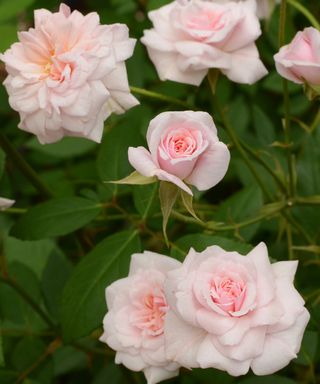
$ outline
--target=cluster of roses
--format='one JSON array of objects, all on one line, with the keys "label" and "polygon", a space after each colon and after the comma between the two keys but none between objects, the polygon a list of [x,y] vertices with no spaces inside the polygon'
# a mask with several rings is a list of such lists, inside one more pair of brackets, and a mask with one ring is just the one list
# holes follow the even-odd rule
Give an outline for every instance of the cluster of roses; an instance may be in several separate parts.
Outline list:
[{"label": "cluster of roses", "polygon": [[245,256],[235,252],[227,252],[217,246],[211,246],[199,253],[191,249],[182,264],[173,258],[150,252],[132,255],[129,276],[112,283],[106,290],[106,298],[109,311],[104,318],[104,332],[100,339],[116,351],[116,361],[135,371],[143,370],[149,384],[154,384],[171,377],[178,375],[179,367],[194,368],[214,368],[226,371],[231,375],[237,376],[246,374],[250,367],[257,376],[271,374],[287,365],[291,359],[295,358],[300,348],[302,336],[310,316],[304,305],[304,301],[294,287],[293,281],[298,261],[284,261],[270,264],[265,243],[261,243]]},{"label": "cluster of roses", "polygon": [[[251,368],[258,375],[270,374],[280,369],[296,356],[309,317],[302,298],[292,285],[297,263],[292,261],[270,264],[265,244],[260,244],[245,257],[213,246],[200,253],[191,250],[182,264],[174,259],[149,252],[132,256],[129,276],[112,284],[106,291],[109,311],[104,320],[104,334],[100,339],[117,351],[116,362],[122,363],[132,370],[143,370],[150,384],[178,375],[179,366],[224,369],[232,375],[243,375]],[[4,84],[8,92],[11,107],[20,113],[20,128],[36,135],[41,143],[55,142],[65,136],[81,136],[99,142],[103,134],[104,120],[112,113],[121,113],[137,104],[136,98],[131,95],[124,62],[133,54],[135,40],[129,38],[127,26],[121,24],[101,25],[97,13],[91,13],[85,16],[62,4],[58,12],[52,13],[43,9],[35,11],[35,27],[19,34],[19,41],[1,56],[8,74]],[[255,0],[238,1],[216,0],[178,0],[149,13],[154,28],[145,31],[142,41],[161,78],[199,86],[211,68],[218,69],[232,81],[251,84],[267,74],[254,43],[261,33]],[[219,182],[227,172],[230,156],[226,145],[218,140],[216,128],[210,115],[204,112],[164,112],[151,121],[147,135],[149,151],[143,147],[129,148],[129,161],[139,174],[147,178],[156,178],[173,183],[192,196],[190,184],[201,190],[207,190]],[[320,32],[313,28],[307,28],[296,36],[291,44],[282,48],[275,56],[276,68],[281,75],[297,83],[307,83],[316,90],[320,83]],[[269,1],[260,0],[259,14]]]},{"label": "cluster of roses", "polygon": [[[36,135],[41,143],[52,143],[66,135],[83,137],[100,142],[103,133],[104,121],[111,113],[121,113],[138,104],[137,99],[131,95],[124,61],[133,55],[135,40],[128,37],[128,27],[122,24],[101,25],[97,13],[91,13],[85,16],[76,10],[71,13],[68,6],[61,4],[59,12],[52,13],[45,9],[35,10],[35,27],[19,34],[19,42],[12,45],[0,58],[4,61],[8,75],[4,83],[9,95],[9,103],[20,115],[20,128]],[[154,28],[145,31],[141,41],[147,48],[149,55],[157,70],[160,78],[196,85],[200,84],[211,68],[217,68],[232,81],[251,84],[267,74],[254,42],[261,34],[255,0],[236,1],[220,0],[178,0],[149,13]],[[291,45],[282,48],[275,58],[279,73],[290,80],[300,83],[320,84],[318,47],[320,39],[320,32],[308,27],[304,32],[299,32]],[[258,0],[258,13],[266,15],[268,0]]]}]

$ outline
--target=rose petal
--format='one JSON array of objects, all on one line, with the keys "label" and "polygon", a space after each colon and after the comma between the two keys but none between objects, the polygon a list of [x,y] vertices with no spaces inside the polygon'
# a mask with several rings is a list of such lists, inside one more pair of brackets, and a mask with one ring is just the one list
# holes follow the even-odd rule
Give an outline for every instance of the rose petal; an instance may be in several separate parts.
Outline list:
[{"label": "rose petal", "polygon": [[186,181],[191,184],[196,186],[199,191],[210,189],[218,183],[219,183],[226,173],[229,165],[230,157],[230,153],[226,145],[222,142],[218,142],[213,145],[206,151],[200,156],[193,171],[190,176],[187,177]]},{"label": "rose petal", "polygon": [[247,373],[249,369],[251,360],[247,360],[239,361],[225,357],[215,348],[211,335],[207,335],[204,340],[199,347],[196,360],[201,368],[210,368],[212,367],[226,371],[233,376],[238,376],[243,375]]},{"label": "rose petal", "polygon": [[161,382],[161,381],[169,379],[179,375],[179,371],[178,369],[170,371],[166,369],[159,367],[149,367],[144,369],[144,373],[147,380],[148,384],[155,384]]},{"label": "rose petal", "polygon": [[309,320],[310,316],[307,310],[304,310],[302,314],[297,319],[295,324],[291,327],[282,332],[270,334],[267,335],[263,353],[258,357],[254,359],[251,365],[253,372],[257,375],[267,375],[272,374],[286,366],[290,361],[295,358],[297,353],[299,350],[304,330]]},{"label": "rose petal", "polygon": [[256,46],[253,44],[249,44],[249,45],[236,51],[231,53],[231,64],[230,68],[220,70],[231,80],[239,83],[248,84],[252,84],[264,77],[268,72],[267,70],[259,58],[259,55]]},{"label": "rose petal", "polygon": [[205,331],[199,328],[193,327],[182,320],[170,310],[166,316],[165,327],[166,350],[168,359],[172,360],[187,368],[194,368],[199,367],[196,357],[197,357],[198,349],[206,335]]}]

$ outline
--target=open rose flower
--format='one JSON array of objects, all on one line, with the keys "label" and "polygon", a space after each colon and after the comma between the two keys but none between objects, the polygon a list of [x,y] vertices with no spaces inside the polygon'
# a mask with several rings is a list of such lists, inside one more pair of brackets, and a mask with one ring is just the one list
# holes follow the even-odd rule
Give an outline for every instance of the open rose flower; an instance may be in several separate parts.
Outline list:
[{"label": "open rose flower", "polygon": [[15,200],[8,199],[6,198],[0,197],[0,211],[3,211],[11,207],[15,202]]},{"label": "open rose flower", "polygon": [[320,33],[316,28],[310,27],[298,32],[290,44],[283,46],[278,53],[274,56],[276,68],[280,75],[285,78],[299,84],[306,82],[312,85],[320,85]]},{"label": "open rose flower", "polygon": [[10,106],[20,114],[20,128],[36,135],[41,143],[55,142],[65,136],[81,136],[99,142],[103,133],[104,121],[112,112],[121,113],[137,104],[137,100],[130,94],[124,61],[133,54],[135,40],[128,37],[128,27],[122,24],[100,25],[98,13],[91,13],[85,16],[77,11],[71,13],[68,6],[61,4],[58,12],[52,13],[45,9],[35,10],[35,28],[31,28],[26,32],[19,32],[19,42],[12,45],[1,57],[5,64],[8,75],[4,83],[8,93]]},{"label": "open rose flower", "polygon": [[104,332],[100,339],[116,351],[116,363],[121,364],[134,371],[143,371],[149,384],[153,384],[178,375],[179,365],[167,359],[165,351],[164,325],[169,307],[164,292],[164,282],[169,271],[180,266],[180,262],[166,256],[150,252],[146,252],[132,255],[129,276],[112,283],[106,290],[106,296],[108,311],[103,321]]},{"label": "open rose flower", "polygon": [[207,74],[210,68],[217,68],[231,80],[240,83],[252,84],[265,75],[267,71],[260,59],[257,49],[254,43],[261,33],[259,21],[255,13],[256,6],[254,1],[238,2],[229,2],[221,4],[202,0],[182,1],[178,0],[149,13],[149,17],[153,24],[153,29],[145,30],[141,40],[146,46],[151,60],[155,66],[161,80],[171,80],[188,84],[199,85]]},{"label": "open rose flower", "polygon": [[129,161],[134,168],[142,175],[148,177],[156,176],[158,179],[176,184],[181,189],[192,195],[192,190],[185,184],[187,183],[195,186],[200,190],[206,190],[217,184],[224,176],[228,168],[230,158],[230,154],[226,145],[218,140],[216,127],[210,115],[205,112],[181,111],[183,112],[165,112],[160,114],[151,121],[147,133],[147,140],[149,151],[143,147],[134,148],[130,147],[128,151]]},{"label": "open rose flower", "polygon": [[227,252],[217,246],[208,247],[205,251],[198,253],[191,249],[181,267],[168,273],[168,279],[166,283],[166,292],[170,307],[166,322],[165,331],[168,357],[188,368],[198,367],[205,368],[211,367],[227,371],[231,375],[236,376],[246,374],[250,367],[256,375],[269,375],[281,369],[297,356],[305,328],[310,316],[304,305],[304,301],[294,287],[293,281],[298,261],[283,261],[270,264],[267,249],[264,243],[260,243],[246,257],[234,252]]},{"label": "open rose flower", "polygon": [[[256,0],[257,5],[257,9],[256,13],[259,18],[261,19],[268,18],[271,14],[275,4],[280,2],[280,0]],[[221,3],[226,3],[232,1],[236,2],[243,1],[252,1],[250,0],[207,0],[212,2]]]}]

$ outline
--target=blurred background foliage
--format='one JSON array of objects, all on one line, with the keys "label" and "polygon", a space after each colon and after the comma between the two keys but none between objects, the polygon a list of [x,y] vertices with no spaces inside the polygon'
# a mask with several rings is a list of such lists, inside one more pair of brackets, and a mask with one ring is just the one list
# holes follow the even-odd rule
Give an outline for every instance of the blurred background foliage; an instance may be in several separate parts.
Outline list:
[{"label": "blurred background foliage", "polygon": [[[105,312],[104,288],[114,280],[126,275],[131,254],[146,249],[167,254],[182,260],[191,245],[198,250],[217,243],[228,250],[236,250],[244,254],[260,241],[267,243],[272,259],[279,260],[297,257],[300,261],[296,284],[305,299],[312,317],[298,358],[276,375],[261,377],[247,376],[236,379],[216,370],[183,370],[179,378],[171,379],[171,383],[193,384],[214,383],[269,384],[320,383],[320,350],[318,341],[320,328],[320,224],[320,122],[318,101],[308,102],[301,87],[289,83],[291,131],[290,143],[285,142],[282,123],[284,113],[282,80],[274,69],[273,55],[278,51],[279,7],[276,7],[270,19],[262,22],[262,35],[258,41],[259,52],[271,73],[253,86],[236,85],[221,76],[215,93],[224,114],[213,105],[209,84],[205,80],[199,88],[171,82],[160,82],[142,44],[138,42],[133,56],[127,63],[130,84],[142,104],[121,116],[112,116],[106,123],[103,140],[100,145],[82,139],[66,138],[56,144],[40,145],[37,139],[17,129],[18,115],[10,108],[4,87],[0,87],[1,132],[32,167],[49,190],[42,193],[31,184],[15,158],[0,150],[0,195],[17,200],[16,206],[0,214],[1,251],[0,256],[0,383],[47,384],[62,384],[144,383],[143,375],[113,364],[114,353],[98,341]],[[102,182],[122,178],[132,170],[127,159],[127,146],[144,145],[146,129],[151,118],[162,111],[197,108],[211,113],[218,127],[220,138],[230,146],[232,158],[227,176],[219,185],[206,193],[196,193],[195,210],[207,224],[202,226],[188,216],[182,206],[176,206],[168,226],[170,249],[166,248],[161,231],[161,218],[157,184],[142,186],[118,186]],[[132,37],[141,38],[144,29],[151,27],[146,12],[169,2],[165,0],[77,0],[65,2],[84,13],[97,10],[103,23],[127,23]],[[17,30],[24,30],[33,25],[33,8],[57,9],[59,3],[55,0],[0,0],[0,51],[7,49],[17,38]],[[297,31],[309,25],[308,20],[289,4],[286,34],[287,43]],[[286,191],[288,180],[287,155],[289,150],[294,171],[294,196],[288,200]],[[320,5],[318,0],[299,1],[320,19]],[[246,155],[237,149],[224,128],[226,119]],[[4,67],[0,66],[1,82],[6,77]],[[252,170],[258,175],[260,185],[254,176]]]}]

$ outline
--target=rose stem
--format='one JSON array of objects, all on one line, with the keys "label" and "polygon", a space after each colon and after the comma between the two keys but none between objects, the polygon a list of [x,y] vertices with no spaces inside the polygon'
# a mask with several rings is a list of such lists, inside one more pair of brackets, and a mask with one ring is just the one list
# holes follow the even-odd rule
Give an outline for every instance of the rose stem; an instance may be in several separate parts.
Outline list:
[{"label": "rose stem", "polygon": [[191,109],[195,109],[195,107],[189,104],[188,103],[172,97],[158,93],[151,91],[146,90],[142,88],[134,87],[130,87],[131,92],[145,97],[161,101],[169,102],[168,103],[177,105],[181,107]]},{"label": "rose stem", "polygon": [[8,156],[24,175],[32,184],[43,196],[45,198],[50,198],[54,196],[51,191],[44,183],[39,177],[35,170],[30,166],[19,152],[15,149],[11,143],[7,138],[7,137],[0,133],[0,146],[5,152]]},{"label": "rose stem", "polygon": [[295,0],[287,0],[288,4],[292,5],[295,8],[302,14],[306,17],[313,26],[320,31],[320,25],[317,20],[312,14],[309,10],[300,3]]},{"label": "rose stem", "polygon": [[[294,168],[290,136],[290,110],[289,101],[288,82],[286,79],[282,79],[284,99],[284,109],[285,113],[284,118],[284,129],[285,141],[287,149],[287,160],[289,176],[289,181],[288,190],[289,198],[294,196],[295,192],[294,179]],[[280,10],[279,31],[279,48],[285,44],[285,28],[286,20],[287,0],[281,0]]]}]

